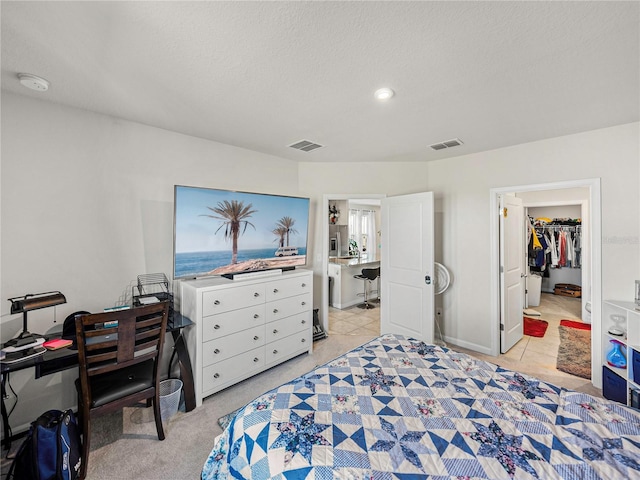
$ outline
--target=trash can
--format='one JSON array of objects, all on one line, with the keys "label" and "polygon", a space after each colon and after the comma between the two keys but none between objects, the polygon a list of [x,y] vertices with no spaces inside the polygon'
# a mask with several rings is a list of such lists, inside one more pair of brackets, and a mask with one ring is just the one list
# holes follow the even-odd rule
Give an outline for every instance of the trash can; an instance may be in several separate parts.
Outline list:
[{"label": "trash can", "polygon": [[161,381],[159,385],[159,393],[161,418],[163,422],[168,422],[173,415],[177,412],[180,402],[181,394],[183,383],[180,379],[175,379],[171,378],[166,380]]},{"label": "trash can", "polygon": [[536,306],[540,306],[542,277],[533,273],[528,276],[527,291],[528,307]]}]

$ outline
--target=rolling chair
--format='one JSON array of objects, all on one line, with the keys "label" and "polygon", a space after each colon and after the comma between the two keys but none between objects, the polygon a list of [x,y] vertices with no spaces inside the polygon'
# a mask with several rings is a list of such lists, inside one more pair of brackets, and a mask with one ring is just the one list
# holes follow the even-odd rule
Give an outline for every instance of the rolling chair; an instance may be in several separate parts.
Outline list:
[{"label": "rolling chair", "polygon": [[361,274],[353,276],[355,278],[364,280],[364,303],[358,305],[358,308],[369,309],[375,308],[375,306],[369,301],[368,297],[368,293],[370,285],[372,281],[377,279],[380,275],[380,267],[375,268],[363,268]]},{"label": "rolling chair", "polygon": [[[142,401],[153,403],[153,408],[158,439],[163,441],[165,437],[162,423],[159,401],[159,358],[162,350],[169,309],[169,302],[164,302],[124,310],[76,316],[75,323],[79,362],[79,379],[75,381],[78,394],[78,411],[83,440],[80,479],[86,478],[90,445],[90,416],[117,411]],[[117,326],[105,328],[105,322],[116,322]]]}]

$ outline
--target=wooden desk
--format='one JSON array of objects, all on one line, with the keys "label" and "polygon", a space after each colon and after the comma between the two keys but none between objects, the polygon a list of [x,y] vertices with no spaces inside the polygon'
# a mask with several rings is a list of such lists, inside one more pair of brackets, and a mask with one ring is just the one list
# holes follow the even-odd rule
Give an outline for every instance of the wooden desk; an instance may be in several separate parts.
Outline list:
[{"label": "wooden desk", "polygon": [[[78,358],[77,351],[69,348],[63,348],[58,350],[48,350],[41,355],[12,363],[0,363],[1,380],[0,385],[0,407],[3,424],[3,436],[2,445],[9,449],[11,444],[8,414],[5,403],[6,385],[6,380],[9,373],[26,369],[35,368],[35,379],[78,366]],[[167,324],[166,331],[171,333],[174,341],[174,349],[169,364],[169,373],[175,355],[177,355],[182,380],[186,411],[191,411],[196,407],[193,376],[191,362],[184,338],[182,334],[182,329],[193,325],[192,321],[176,312],[175,311]],[[53,338],[60,336],[55,334]]]}]

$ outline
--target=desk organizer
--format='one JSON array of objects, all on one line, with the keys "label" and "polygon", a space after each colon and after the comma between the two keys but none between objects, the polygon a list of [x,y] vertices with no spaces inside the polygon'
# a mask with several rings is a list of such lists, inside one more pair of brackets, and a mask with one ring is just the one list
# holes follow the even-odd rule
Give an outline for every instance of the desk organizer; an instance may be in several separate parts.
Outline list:
[{"label": "desk organizer", "polygon": [[159,301],[169,301],[169,306],[168,321],[171,322],[173,318],[174,303],[173,296],[170,290],[169,281],[165,274],[161,273],[139,275],[137,278],[137,284],[132,289],[132,303],[134,307],[154,302],[153,299],[155,298]]}]

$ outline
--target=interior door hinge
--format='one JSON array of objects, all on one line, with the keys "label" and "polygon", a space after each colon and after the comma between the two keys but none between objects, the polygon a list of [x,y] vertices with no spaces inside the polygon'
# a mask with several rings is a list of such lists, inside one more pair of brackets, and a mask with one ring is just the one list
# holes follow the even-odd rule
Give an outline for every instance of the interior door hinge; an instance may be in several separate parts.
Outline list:
[{"label": "interior door hinge", "polygon": [[505,218],[506,218],[508,213],[508,209],[505,207],[499,209],[499,215]]},{"label": "interior door hinge", "polygon": [[500,326],[500,330],[503,331],[504,331],[504,324],[501,323]]}]

